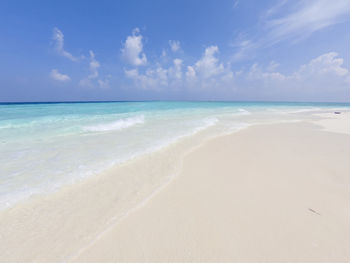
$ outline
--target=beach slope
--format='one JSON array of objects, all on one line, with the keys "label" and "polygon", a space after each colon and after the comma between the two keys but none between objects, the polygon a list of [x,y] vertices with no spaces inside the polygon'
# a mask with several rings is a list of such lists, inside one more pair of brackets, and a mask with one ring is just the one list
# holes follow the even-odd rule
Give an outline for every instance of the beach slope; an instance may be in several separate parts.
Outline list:
[{"label": "beach slope", "polygon": [[144,205],[84,249],[75,258],[73,262],[254,262],[350,262],[350,161],[350,135],[324,131],[315,125],[307,123],[290,123],[255,126],[234,134],[217,138],[209,141],[189,154],[185,159],[181,173],[164,189]]}]

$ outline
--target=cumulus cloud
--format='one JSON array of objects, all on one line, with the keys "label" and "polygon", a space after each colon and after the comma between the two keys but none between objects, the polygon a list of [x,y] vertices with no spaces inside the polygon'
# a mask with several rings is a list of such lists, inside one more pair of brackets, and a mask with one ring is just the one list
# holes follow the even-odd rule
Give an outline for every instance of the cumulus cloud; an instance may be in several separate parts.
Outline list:
[{"label": "cumulus cloud", "polygon": [[132,31],[132,35],[128,36],[121,50],[122,55],[126,62],[127,62],[132,65],[137,66],[145,65],[147,62],[147,58],[144,52],[143,51],[143,45],[142,41],[143,37],[140,33],[140,29],[136,28]]},{"label": "cumulus cloud", "polygon": [[181,47],[180,44],[180,42],[175,40],[169,40],[169,44],[172,51],[175,52],[179,51]]},{"label": "cumulus cloud", "polygon": [[110,76],[107,76],[104,80],[100,79],[97,80],[97,81],[99,88],[105,89],[110,88],[110,82],[109,80]]},{"label": "cumulus cloud", "polygon": [[[344,60],[335,52],[330,52],[321,55],[313,59],[308,63],[300,66],[298,70],[289,75],[284,75],[274,70],[280,65],[275,62],[271,62],[265,70],[256,63],[252,65],[248,72],[246,74],[247,79],[256,79],[265,80],[269,79],[271,80],[286,81],[303,83],[312,82],[318,80],[322,81],[329,80],[333,81],[336,79],[344,81],[350,75],[348,69],[343,66]],[[317,85],[318,88],[322,88],[323,85]]]},{"label": "cumulus cloud", "polygon": [[139,69],[129,69],[131,70],[126,70],[124,71],[126,76],[127,77],[133,79],[137,79],[139,75],[138,70]]},{"label": "cumulus cloud", "polygon": [[224,68],[223,64],[221,64],[216,56],[219,51],[218,47],[216,46],[211,46],[207,48],[206,47],[204,54],[201,59],[196,62],[194,66],[195,70],[198,74],[204,78],[208,78],[223,72]]},{"label": "cumulus cloud", "polygon": [[182,69],[183,65],[183,61],[177,58],[173,60],[173,64],[167,68],[165,68],[158,64],[152,67],[147,68],[141,73],[138,68],[131,69],[129,70],[125,70],[125,76],[133,81],[136,87],[143,89],[154,90],[160,90],[164,88],[174,88],[182,86],[183,82],[183,71]]},{"label": "cumulus cloud", "polygon": [[194,68],[191,66],[187,66],[186,77],[188,80],[191,80],[195,78],[196,77],[196,73]]},{"label": "cumulus cloud", "polygon": [[55,42],[55,49],[58,54],[69,59],[74,62],[78,61],[78,58],[77,58],[70,53],[68,51],[64,50],[64,35],[61,30],[57,29],[59,28],[54,28],[53,31],[53,39]]},{"label": "cumulus cloud", "polygon": [[[225,63],[219,59],[219,48],[215,44],[206,48],[200,58],[192,64],[187,64],[183,59],[164,60],[149,62],[146,67],[137,67],[142,63],[129,63],[134,67],[124,70],[126,78],[130,80],[133,87],[149,90],[165,91],[169,90],[187,89],[189,93],[199,95],[203,98],[232,99],[262,99],[267,100],[271,99],[282,100],[286,99],[307,100],[324,100],[331,99],[334,94],[345,94],[350,91],[350,72],[344,65],[344,60],[335,52],[326,53],[316,57],[289,74],[279,72],[280,64],[275,61],[263,66],[256,63],[247,68],[234,71],[231,64]],[[134,53],[133,60],[142,60],[143,55],[142,46]],[[139,37],[137,42],[142,44],[142,38],[137,30],[131,37]],[[248,47],[255,45],[247,41],[243,46]],[[123,53],[128,46],[126,41],[124,45]]]},{"label": "cumulus cloud", "polygon": [[310,61],[307,65],[303,65],[298,72],[299,75],[321,75],[332,74],[341,77],[348,75],[349,71],[345,68],[343,66],[344,61],[342,57],[341,59],[338,54],[335,52],[330,52],[325,54],[324,54]]},{"label": "cumulus cloud", "polygon": [[95,59],[95,56],[94,52],[90,50],[89,52],[90,56],[89,68],[90,68],[91,73],[88,77],[89,79],[93,79],[98,77],[99,74],[98,69],[100,67],[100,63]]},{"label": "cumulus cloud", "polygon": [[183,61],[180,59],[174,59],[173,62],[173,68],[172,66],[169,70],[169,74],[172,78],[180,80],[181,78],[182,80],[182,67]]},{"label": "cumulus cloud", "polygon": [[[345,99],[338,95],[342,93],[350,99],[350,96],[345,94],[350,94],[350,85],[349,81],[350,77],[349,70],[343,66],[343,60],[336,52],[329,52],[311,60],[310,62],[300,67],[289,79],[294,82],[294,86],[298,85],[299,90],[296,92],[302,94],[307,92],[316,97],[319,94],[324,96],[328,94],[328,96],[323,100],[336,96],[340,99]],[[292,86],[293,82],[288,84]]]},{"label": "cumulus cloud", "polygon": [[50,76],[51,78],[57,81],[64,82],[70,81],[71,79],[68,75],[60,73],[57,69],[53,69],[52,71],[51,69]]},{"label": "cumulus cloud", "polygon": [[264,68],[256,63],[247,70],[235,75],[236,77],[233,83],[238,89],[238,94],[248,98],[273,99],[282,100],[280,99],[299,100],[320,100],[324,101],[335,100],[339,100],[340,96],[346,96],[342,99],[350,99],[350,83],[350,74],[348,69],[344,67],[342,58],[335,52],[331,52],[321,55],[300,66],[297,70],[289,74],[283,74],[277,71],[276,61]]},{"label": "cumulus cloud", "polygon": [[161,67],[157,67],[153,69],[148,69],[143,73],[139,73],[138,69],[125,70],[125,76],[133,80],[137,88],[145,89],[148,90],[152,89],[153,90],[160,90],[163,88],[168,86],[168,70],[165,69]]},{"label": "cumulus cloud", "polygon": [[100,67],[100,63],[96,60],[94,52],[91,49],[89,52],[89,68],[90,74],[85,78],[81,80],[80,79],[79,85],[85,87],[93,88],[97,86],[101,88],[108,88],[109,86],[109,81],[107,77],[105,80],[98,79],[99,75],[99,71],[98,70]]},{"label": "cumulus cloud", "polygon": [[281,81],[286,79],[286,76],[285,76],[279,72],[273,71],[269,65],[265,71],[263,68],[262,68],[256,63],[252,65],[246,75],[247,79],[250,80],[269,81]]},{"label": "cumulus cloud", "polygon": [[[165,87],[172,88],[177,88],[181,87],[186,88],[187,85],[200,87],[217,86],[221,84],[222,80],[226,81],[231,76],[229,70],[225,68],[216,56],[219,50],[217,46],[211,46],[206,48],[202,57],[193,65],[184,66],[184,61],[178,58],[174,59],[171,65],[166,68],[157,63],[153,66],[151,65],[143,71],[136,68],[125,70],[126,77],[134,81],[136,87],[147,89],[161,89]],[[223,78],[224,74],[226,78]]]}]

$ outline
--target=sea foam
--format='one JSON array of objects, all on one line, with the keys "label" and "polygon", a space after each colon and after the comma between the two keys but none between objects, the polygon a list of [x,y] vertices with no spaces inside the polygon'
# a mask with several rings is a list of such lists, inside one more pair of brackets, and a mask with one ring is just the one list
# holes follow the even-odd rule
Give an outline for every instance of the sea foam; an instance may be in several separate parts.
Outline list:
[{"label": "sea foam", "polygon": [[245,109],[241,108],[238,109],[238,110],[241,115],[250,115],[251,113]]},{"label": "sea foam", "polygon": [[113,122],[91,126],[89,126],[82,128],[86,131],[97,132],[107,131],[120,130],[139,124],[142,124],[146,121],[143,115],[139,116],[131,117],[123,119],[119,119]]}]

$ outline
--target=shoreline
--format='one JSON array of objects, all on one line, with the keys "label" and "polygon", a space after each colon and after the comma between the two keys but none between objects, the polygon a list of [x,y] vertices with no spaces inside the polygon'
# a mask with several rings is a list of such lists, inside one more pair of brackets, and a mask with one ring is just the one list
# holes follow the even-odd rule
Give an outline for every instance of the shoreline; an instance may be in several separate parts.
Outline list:
[{"label": "shoreline", "polygon": [[[229,117],[222,115],[218,118],[214,115],[205,117],[203,123],[191,130],[176,136],[172,136],[166,140],[151,141],[146,148],[135,149],[121,156],[119,151],[115,151],[112,155],[109,146],[105,145],[107,141],[113,140],[113,136],[119,137],[124,136],[128,129],[119,134],[108,134],[107,137],[102,134],[95,134],[94,137],[99,138],[97,144],[103,145],[97,152],[101,153],[104,151],[111,154],[104,154],[100,157],[96,155],[85,135],[93,136],[90,134],[81,134],[81,142],[76,137],[77,148],[82,150],[69,149],[71,142],[66,145],[60,146],[63,141],[58,141],[49,147],[54,149],[58,146],[57,150],[49,151],[42,156],[35,155],[26,163],[26,157],[21,156],[22,154],[27,155],[31,146],[34,153],[36,148],[39,148],[38,153],[48,146],[46,145],[40,150],[41,146],[36,144],[37,142],[32,145],[27,145],[27,149],[15,148],[5,148],[6,158],[4,159],[5,167],[4,181],[1,182],[1,190],[0,211],[26,202],[34,197],[39,196],[50,195],[68,186],[80,183],[85,180],[89,180],[89,177],[98,176],[119,166],[132,162],[150,154],[172,147],[187,138],[195,138],[199,135],[204,134],[208,136],[201,141],[241,130],[252,125],[256,125],[273,123],[301,121],[307,119],[324,119],[323,115],[312,114],[312,112],[323,112],[333,110],[325,108],[323,109],[318,108],[302,109],[291,111],[290,109],[279,112],[276,109],[252,113],[244,109],[239,108]],[[130,118],[122,118],[117,121],[105,124],[103,128],[111,128],[110,125],[120,124],[126,121],[130,121]],[[85,126],[82,128],[88,130],[92,127],[99,130],[101,129],[101,124],[94,126]],[[68,162],[64,159],[75,160],[70,164],[73,166],[67,168]],[[130,132],[144,128],[142,127],[131,127]],[[131,141],[136,138],[137,141],[140,136],[133,133]],[[142,113],[133,118],[143,117]],[[64,156],[70,156],[73,158],[61,158]],[[111,148],[118,149],[118,144]],[[17,158],[21,158],[19,162],[17,164]],[[21,140],[16,144],[21,145]],[[209,130],[213,133],[209,135]],[[99,159],[99,163],[94,161]],[[22,179],[17,182],[17,178]]]},{"label": "shoreline", "polygon": [[[114,260],[120,262],[229,262],[233,260],[240,262],[346,262],[350,257],[348,249],[350,230],[348,223],[350,216],[348,208],[350,179],[347,174],[350,168],[345,153],[350,153],[350,136],[323,131],[314,125],[306,123],[290,124],[263,125],[208,141],[185,158],[183,170],[175,180],[149,202],[117,225],[92,246],[86,249],[74,262],[90,262]],[[254,154],[259,156],[251,156],[252,145],[259,146]],[[234,159],[227,160],[223,157],[234,153]],[[264,138],[258,138],[256,134],[262,134]],[[210,158],[211,163],[202,163]],[[253,159],[255,165],[249,165]],[[336,155],[339,151],[344,154]]]},{"label": "shoreline", "polygon": [[[211,139],[213,135],[204,130],[183,138],[155,151],[141,155],[105,170],[97,175],[91,176],[72,184],[68,184],[53,192],[35,195],[12,206],[0,211],[0,233],[4,233],[0,237],[0,254],[10,262],[14,258],[14,262],[25,260],[31,262],[65,262],[83,246],[86,246],[124,219],[131,213],[141,207],[170,183],[181,169],[182,160],[187,154],[198,147],[204,142]],[[67,243],[56,251],[55,239]],[[120,190],[125,185],[127,192],[121,194],[115,192],[115,187]],[[42,259],[41,251],[44,249],[51,252]],[[18,244],[18,239],[28,239],[28,243]],[[83,225],[76,218],[84,219]],[[84,237],[82,241],[74,236]],[[8,250],[9,245],[14,249]],[[72,220],[64,222],[67,218]],[[137,180],[132,180],[135,175]],[[15,229],[20,225],[21,229]],[[20,255],[15,253],[21,251]]]},{"label": "shoreline", "polygon": [[[49,196],[39,198],[32,205],[13,209],[9,216],[3,213],[0,216],[1,225],[7,227],[1,231],[3,241],[7,244],[0,246],[6,250],[1,252],[4,257],[9,262],[16,262],[14,254],[20,251],[21,255],[15,255],[27,261],[44,262],[65,262],[84,246],[89,245],[88,252],[102,241],[121,224],[129,221],[129,217],[134,215],[145,209],[163,194],[168,192],[169,188],[174,183],[173,178],[176,182],[179,177],[153,178],[153,180],[160,180],[157,187],[151,191],[147,186],[136,193],[136,197],[133,201],[131,211],[127,209],[115,195],[110,195],[115,190],[112,183],[113,176],[107,172],[103,176],[88,179],[78,185],[70,186],[55,194],[56,199]],[[224,135],[205,141],[192,149],[189,154],[183,152],[179,154],[187,161],[188,157],[199,151],[208,144],[224,138],[229,138],[233,139],[252,130],[259,130],[259,127],[268,127],[272,133],[273,128],[282,125],[301,127],[306,124],[300,123],[293,124],[269,124],[255,125],[244,129],[230,135]],[[119,167],[121,174],[130,175],[142,171],[155,171],[148,163],[157,163],[157,157],[152,155],[153,159],[148,156],[136,167],[126,164]],[[173,171],[181,176],[183,169],[176,166]],[[112,225],[107,221],[114,217],[112,215],[124,211],[112,221]],[[23,238],[27,241],[19,246],[18,240]],[[168,156],[175,156],[180,153],[175,150]],[[98,237],[99,241],[91,245],[91,240]],[[157,172],[164,172],[168,167],[162,167]],[[322,133],[326,132],[314,126],[316,131]],[[164,159],[160,151],[158,162]],[[330,133],[334,138],[342,135]],[[130,184],[136,181],[126,181],[124,183]],[[166,166],[170,163],[162,163],[162,166]],[[81,256],[86,254],[85,248]],[[15,230],[19,225],[21,230]],[[119,183],[114,179],[114,184]],[[44,254],[38,251],[46,251]],[[109,227],[108,232],[105,226]],[[44,218],[39,217],[44,214]]]}]

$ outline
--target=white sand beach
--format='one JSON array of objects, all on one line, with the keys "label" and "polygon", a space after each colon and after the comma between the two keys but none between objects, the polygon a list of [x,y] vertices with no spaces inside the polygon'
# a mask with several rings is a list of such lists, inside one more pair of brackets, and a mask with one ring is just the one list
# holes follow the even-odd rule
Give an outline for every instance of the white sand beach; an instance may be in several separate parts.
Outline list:
[{"label": "white sand beach", "polygon": [[[350,172],[350,144],[349,113],[344,112],[340,115],[317,116],[322,120],[252,126],[238,132],[208,140],[184,156],[179,167],[173,169],[175,175],[166,181],[159,181],[157,189],[144,187],[136,193],[129,193],[136,197],[124,207],[115,190],[118,183],[110,171],[102,176],[68,187],[57,193],[42,197],[38,197],[2,212],[0,216],[0,246],[1,262],[316,262],[348,262],[350,258]],[[129,177],[141,171],[159,173],[166,171],[170,165],[161,154],[151,159],[142,159],[136,164],[127,164],[113,171],[124,175],[122,183],[138,183]],[[177,155],[175,150],[170,154]]]}]

